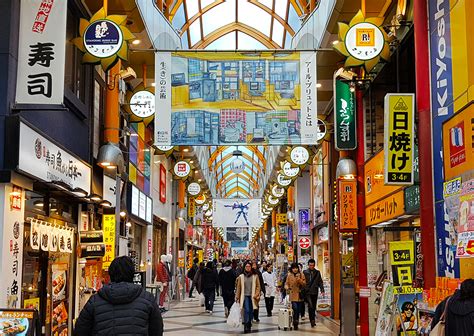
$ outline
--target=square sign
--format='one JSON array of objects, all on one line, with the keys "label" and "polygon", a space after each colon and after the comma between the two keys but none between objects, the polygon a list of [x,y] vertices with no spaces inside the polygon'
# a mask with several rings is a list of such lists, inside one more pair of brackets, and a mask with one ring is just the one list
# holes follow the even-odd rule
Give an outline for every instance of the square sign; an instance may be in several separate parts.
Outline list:
[{"label": "square sign", "polygon": [[414,142],[414,94],[389,94],[385,95],[384,111],[385,117],[384,128],[384,152],[385,156],[384,181],[386,185],[412,185],[414,178],[413,166],[415,149]]},{"label": "square sign", "polygon": [[334,118],[335,140],[335,146],[337,150],[353,150],[357,148],[356,127],[356,120],[355,97],[353,92],[351,92],[351,88],[349,84],[339,80],[334,81],[334,103],[335,109]]}]

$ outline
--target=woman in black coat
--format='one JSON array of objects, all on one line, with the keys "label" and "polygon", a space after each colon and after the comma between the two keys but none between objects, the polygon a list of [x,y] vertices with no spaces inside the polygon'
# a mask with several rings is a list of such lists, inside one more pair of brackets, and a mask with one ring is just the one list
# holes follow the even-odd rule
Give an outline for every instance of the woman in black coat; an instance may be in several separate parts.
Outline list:
[{"label": "woman in black coat", "polygon": [[432,329],[439,322],[447,304],[446,316],[445,319],[446,335],[465,336],[470,336],[474,335],[474,279],[467,279],[461,284],[461,288],[452,295],[440,303],[436,309],[435,315],[432,322]]},{"label": "woman in black coat", "polygon": [[205,298],[205,308],[208,313],[212,315],[215,298],[216,292],[218,289],[219,284],[217,271],[214,269],[214,265],[212,261],[209,261],[206,266],[202,272],[201,277],[201,285],[203,294]]},{"label": "woman in black coat", "polygon": [[133,284],[134,266],[132,261],[129,257],[123,256],[113,260],[109,268],[109,272],[111,283],[104,286],[100,289],[98,293],[91,297],[81,312],[75,326],[73,335],[79,336],[112,335],[138,335],[163,336],[163,322],[161,314],[155,299],[152,294],[144,290],[141,286]]},{"label": "woman in black coat", "polygon": [[225,317],[228,317],[231,308],[234,303],[235,299],[235,288],[237,276],[234,270],[231,266],[231,260],[226,260],[223,267],[220,271],[218,276],[221,289],[221,294],[224,302],[225,312]]}]

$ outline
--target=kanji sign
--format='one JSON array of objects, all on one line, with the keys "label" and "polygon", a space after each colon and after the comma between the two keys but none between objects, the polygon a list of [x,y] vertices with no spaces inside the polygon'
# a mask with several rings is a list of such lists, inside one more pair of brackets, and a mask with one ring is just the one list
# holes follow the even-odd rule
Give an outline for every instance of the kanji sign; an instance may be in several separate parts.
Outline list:
[{"label": "kanji sign", "polygon": [[338,191],[338,198],[339,206],[338,204],[339,214],[339,227],[341,231],[354,230],[358,230],[357,207],[357,185],[355,180],[339,180],[338,183],[339,186]]},{"label": "kanji sign", "polygon": [[18,48],[18,64],[16,98],[16,103],[35,104],[62,104],[64,95],[64,75],[66,28],[67,0],[21,0],[19,41]]},{"label": "kanji sign", "polygon": [[105,253],[103,259],[102,268],[107,270],[110,264],[115,257],[115,241],[116,237],[115,236],[116,224],[115,215],[103,215],[102,224],[103,229],[104,233]]},{"label": "kanji sign", "polygon": [[306,249],[310,248],[311,244],[311,241],[309,237],[301,237],[298,242],[301,249]]},{"label": "kanji sign", "polygon": [[349,84],[340,80],[336,80],[334,84],[334,89],[335,93],[334,98],[334,103],[335,109],[334,118],[335,146],[337,150],[352,150],[357,147],[356,128],[356,123],[355,100],[354,94],[351,90]]},{"label": "kanji sign", "polygon": [[403,190],[401,190],[379,201],[374,203],[366,208],[366,216],[367,226],[373,225],[387,221],[400,216],[405,213],[404,208],[404,194]]},{"label": "kanji sign", "polygon": [[386,94],[385,99],[384,146],[385,160],[384,178],[385,184],[400,185],[412,185],[414,178],[413,166],[414,156],[414,94]]}]

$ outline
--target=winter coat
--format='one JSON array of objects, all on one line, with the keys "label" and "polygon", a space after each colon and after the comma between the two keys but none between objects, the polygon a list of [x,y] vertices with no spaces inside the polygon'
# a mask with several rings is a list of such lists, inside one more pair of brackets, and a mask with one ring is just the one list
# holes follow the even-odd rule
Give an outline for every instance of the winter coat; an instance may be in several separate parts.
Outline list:
[{"label": "winter coat", "polygon": [[218,277],[219,279],[219,283],[221,287],[221,290],[223,294],[228,293],[234,293],[235,291],[236,282],[237,276],[234,270],[230,267],[225,267],[220,270]]},{"label": "winter coat", "polygon": [[305,293],[308,295],[318,295],[319,291],[324,292],[324,286],[322,278],[320,271],[315,269],[312,272],[308,269],[303,272],[305,277],[306,282]]},{"label": "winter coat", "polygon": [[[470,336],[474,335],[474,299],[461,300],[459,291],[456,291],[451,297],[448,303],[447,314],[445,321],[446,323],[445,327],[446,335],[465,336]],[[432,323],[432,329],[438,323],[444,311],[447,300],[447,298],[437,306]]]},{"label": "winter coat", "polygon": [[200,295],[202,292],[202,274],[204,270],[205,269],[198,268],[198,269],[194,277],[193,282],[195,285],[195,287]]},{"label": "winter coat", "polygon": [[217,271],[213,269],[206,268],[202,271],[200,284],[201,288],[201,291],[207,289],[211,289],[216,290],[217,287],[218,289],[219,284]]},{"label": "winter coat", "polygon": [[170,281],[169,274],[167,267],[163,262],[159,262],[157,267],[157,271],[156,278],[157,282],[166,283],[167,283]]},{"label": "winter coat", "polygon": [[120,282],[118,283],[111,283],[101,288],[99,292],[91,297],[82,310],[76,323],[73,335],[77,336],[122,335],[138,335],[159,336],[163,335],[163,322],[160,311],[152,294],[146,291],[140,286],[126,282]]},{"label": "winter coat", "polygon": [[276,291],[277,283],[276,276],[274,272],[270,273],[269,274],[266,270],[262,275],[265,288],[265,297],[272,297],[276,296]]},{"label": "winter coat", "polygon": [[285,283],[285,287],[289,296],[289,301],[294,302],[299,302],[303,301],[303,299],[300,294],[302,289],[305,287],[306,283],[305,277],[300,273],[296,273],[300,275],[299,276],[295,276],[292,272],[289,272]]},{"label": "winter coat", "polygon": [[262,274],[259,270],[257,270],[255,271],[258,276],[259,280],[260,287],[261,291],[265,296],[265,291],[266,289],[264,285],[264,282]]},{"label": "winter coat", "polygon": [[[236,301],[239,301],[239,303],[242,310],[243,308],[245,296],[244,294],[245,292],[245,282],[244,280],[245,274],[241,274],[237,279],[236,294]],[[252,293],[255,293],[252,297],[252,301],[253,307],[258,307],[260,299],[260,294],[261,290],[260,288],[258,276],[257,274],[253,274],[252,277]]]}]

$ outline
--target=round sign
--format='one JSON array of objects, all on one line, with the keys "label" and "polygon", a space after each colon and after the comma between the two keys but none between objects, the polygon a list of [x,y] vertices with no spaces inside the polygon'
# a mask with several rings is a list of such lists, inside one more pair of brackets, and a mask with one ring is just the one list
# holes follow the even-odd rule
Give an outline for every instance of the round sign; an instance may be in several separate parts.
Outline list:
[{"label": "round sign", "polygon": [[272,191],[272,195],[277,198],[281,198],[284,194],[285,192],[284,188],[281,187],[277,185],[274,185],[271,190]]},{"label": "round sign", "polygon": [[230,164],[230,169],[236,174],[242,173],[244,171],[245,167],[245,166],[244,162],[240,159],[236,158],[238,159],[234,159]]},{"label": "round sign", "polygon": [[267,199],[270,204],[273,205],[277,205],[279,203],[279,199],[278,198],[274,198],[274,197],[270,195]]},{"label": "round sign", "polygon": [[209,203],[206,203],[202,205],[202,210],[205,211],[209,210],[210,206]]},{"label": "round sign", "polygon": [[344,42],[348,53],[356,59],[366,61],[377,57],[382,51],[385,43],[383,34],[379,27],[369,22],[361,22],[353,26],[347,31]]},{"label": "round sign", "polygon": [[83,39],[84,45],[88,53],[98,58],[107,58],[116,54],[122,46],[123,39],[123,35],[121,30],[117,24],[109,20],[102,19],[93,22],[86,28]]},{"label": "round sign", "polygon": [[201,192],[201,188],[200,184],[196,182],[193,182],[189,184],[187,188],[188,193],[192,196],[196,196],[197,195]]},{"label": "round sign", "polygon": [[191,168],[188,162],[184,161],[178,161],[174,166],[173,170],[175,175],[179,178],[183,178],[187,177],[190,173],[191,172]]},{"label": "round sign", "polygon": [[196,204],[201,205],[205,203],[206,201],[206,196],[203,194],[201,194],[201,195],[195,198],[195,202]]},{"label": "round sign", "polygon": [[318,118],[317,121],[318,132],[317,135],[317,141],[321,141],[325,137],[327,133],[327,129],[326,125],[324,121]]},{"label": "round sign", "polygon": [[155,97],[152,92],[145,90],[134,93],[130,99],[130,109],[132,113],[136,116],[140,118],[146,118],[154,115],[155,111]]},{"label": "round sign", "polygon": [[280,186],[285,187],[289,186],[292,182],[292,179],[282,174],[283,173],[278,173],[277,178],[277,182]]},{"label": "round sign", "polygon": [[207,217],[208,217],[212,216],[213,212],[210,208],[209,210],[208,210],[203,214]]},{"label": "round sign", "polygon": [[303,165],[307,163],[309,159],[309,152],[305,147],[301,146],[297,146],[292,148],[290,154],[290,158],[291,162],[297,165]]},{"label": "round sign", "polygon": [[306,237],[303,237],[299,238],[299,245],[301,249],[306,249],[310,248],[311,244],[311,242],[310,238]]},{"label": "round sign", "polygon": [[295,177],[300,173],[300,168],[298,167],[293,168],[290,162],[285,162],[282,166],[282,170],[283,174],[290,178]]},{"label": "round sign", "polygon": [[174,146],[156,146],[156,147],[159,151],[166,152],[172,150]]}]

